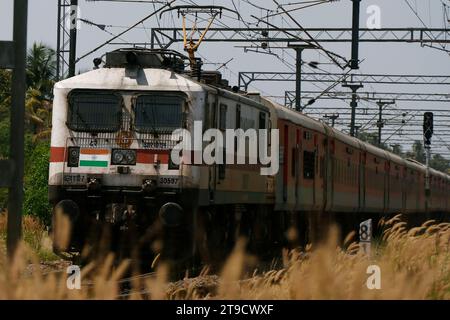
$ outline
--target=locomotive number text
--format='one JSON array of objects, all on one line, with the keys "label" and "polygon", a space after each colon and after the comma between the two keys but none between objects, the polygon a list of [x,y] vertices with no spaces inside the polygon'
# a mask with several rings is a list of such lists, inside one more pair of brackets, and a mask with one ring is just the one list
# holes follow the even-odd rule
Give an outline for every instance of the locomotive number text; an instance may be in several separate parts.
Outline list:
[{"label": "locomotive number text", "polygon": [[159,179],[159,184],[162,185],[169,185],[173,186],[174,185],[178,185],[179,179],[180,178],[163,177]]}]

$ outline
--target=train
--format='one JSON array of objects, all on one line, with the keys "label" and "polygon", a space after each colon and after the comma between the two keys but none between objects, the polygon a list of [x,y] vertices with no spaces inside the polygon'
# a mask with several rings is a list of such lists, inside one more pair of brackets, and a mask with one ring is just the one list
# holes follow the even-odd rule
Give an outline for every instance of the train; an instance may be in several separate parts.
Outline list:
[{"label": "train", "polygon": [[[131,48],[115,50],[106,54],[104,66],[55,83],[54,93],[49,178],[49,199],[54,209],[54,220],[61,215],[72,223],[69,240],[57,245],[59,250],[80,252],[84,246],[100,242],[100,236],[107,233],[115,244],[131,252],[137,247],[175,259],[198,256],[207,261],[222,258],[234,245],[238,237],[245,237],[252,249],[267,252],[272,248],[278,249],[286,244],[287,230],[294,228],[305,242],[321,235],[321,226],[332,220],[352,228],[364,220],[398,213],[423,218],[450,213],[450,175],[430,169],[430,191],[425,188],[427,169],[423,164],[399,156],[347,135],[324,123],[276,103],[256,92],[244,92],[228,85],[219,72],[185,69],[185,56],[175,51]],[[180,128],[193,134],[195,122],[203,122],[202,133],[210,129],[277,130],[279,140],[267,139],[267,145],[275,146],[279,170],[271,175],[261,175],[262,163],[226,164],[194,164],[187,162],[174,163],[172,153],[177,141],[173,139],[173,131]],[[55,235],[59,224],[54,223]]]}]

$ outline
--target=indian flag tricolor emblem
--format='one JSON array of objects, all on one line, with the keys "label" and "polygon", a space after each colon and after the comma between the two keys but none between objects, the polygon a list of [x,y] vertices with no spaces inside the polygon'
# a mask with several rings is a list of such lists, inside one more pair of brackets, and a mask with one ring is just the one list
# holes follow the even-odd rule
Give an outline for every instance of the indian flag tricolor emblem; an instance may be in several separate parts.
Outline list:
[{"label": "indian flag tricolor emblem", "polygon": [[80,167],[100,167],[104,168],[108,167],[110,157],[110,153],[109,150],[103,149],[81,149],[80,152],[80,164],[79,162]]}]

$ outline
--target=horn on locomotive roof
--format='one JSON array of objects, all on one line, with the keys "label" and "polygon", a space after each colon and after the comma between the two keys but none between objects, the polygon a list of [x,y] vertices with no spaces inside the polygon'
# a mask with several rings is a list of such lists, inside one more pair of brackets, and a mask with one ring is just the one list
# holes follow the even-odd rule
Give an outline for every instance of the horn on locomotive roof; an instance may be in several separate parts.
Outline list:
[{"label": "horn on locomotive roof", "polygon": [[[195,53],[205,38],[206,35],[214,21],[217,17],[221,18],[223,11],[228,11],[237,14],[240,20],[241,18],[240,14],[236,11],[222,6],[196,6],[185,5],[181,6],[175,6],[165,10],[160,13],[160,18],[165,13],[175,10],[178,10],[178,17],[182,16],[182,23],[184,42],[184,49],[188,54],[189,57],[191,70],[194,75],[198,75],[201,71],[201,66],[198,64],[199,60],[195,58]],[[209,14],[210,17],[206,26],[198,39],[194,39],[194,34],[199,30],[197,26],[198,16],[200,14]],[[195,17],[194,23],[188,36],[186,28],[186,15],[194,15]]]}]

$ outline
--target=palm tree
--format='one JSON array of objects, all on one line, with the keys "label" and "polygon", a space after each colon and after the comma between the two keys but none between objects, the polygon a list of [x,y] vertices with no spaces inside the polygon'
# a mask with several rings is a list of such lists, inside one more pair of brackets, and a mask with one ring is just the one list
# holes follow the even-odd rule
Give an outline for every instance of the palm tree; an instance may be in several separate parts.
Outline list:
[{"label": "palm tree", "polygon": [[45,99],[42,99],[42,93],[36,89],[30,88],[27,90],[25,110],[26,108],[26,117],[30,125],[34,140],[40,140],[44,139],[49,138],[51,131],[51,114],[52,106],[51,102]]},{"label": "palm tree", "polygon": [[56,56],[55,51],[51,48],[46,46],[41,43],[34,43],[27,53],[27,85],[28,87],[26,99],[26,117],[29,122],[34,139],[45,139],[49,137],[51,124],[52,94],[56,70]]},{"label": "palm tree", "polygon": [[32,47],[29,50],[27,56],[27,83],[28,87],[38,90],[42,95],[42,99],[51,99],[56,71],[56,55],[53,49],[41,43],[34,43]]}]

